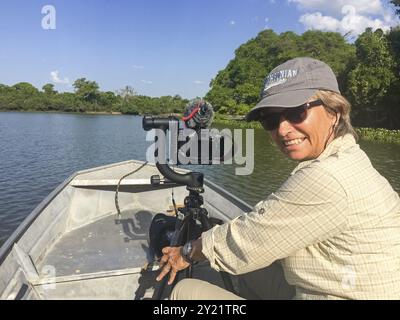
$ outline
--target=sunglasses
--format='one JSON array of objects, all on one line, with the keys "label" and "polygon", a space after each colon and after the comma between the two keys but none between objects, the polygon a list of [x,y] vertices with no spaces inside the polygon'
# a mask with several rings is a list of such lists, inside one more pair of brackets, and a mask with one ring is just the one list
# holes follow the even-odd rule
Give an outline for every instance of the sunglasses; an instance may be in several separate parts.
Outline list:
[{"label": "sunglasses", "polygon": [[307,110],[313,107],[323,105],[323,101],[319,99],[314,101],[306,103],[297,107],[291,108],[286,108],[283,112],[275,113],[271,113],[265,114],[259,119],[264,129],[269,131],[277,129],[280,124],[282,114],[286,120],[294,124],[298,124],[304,121],[307,117]]}]

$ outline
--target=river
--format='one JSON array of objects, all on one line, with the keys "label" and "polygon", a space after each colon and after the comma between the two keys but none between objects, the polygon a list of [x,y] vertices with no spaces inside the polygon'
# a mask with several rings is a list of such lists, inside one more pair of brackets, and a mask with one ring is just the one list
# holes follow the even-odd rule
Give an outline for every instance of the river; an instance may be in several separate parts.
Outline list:
[{"label": "river", "polygon": [[[141,126],[141,117],[124,115],[82,115],[74,114],[1,112],[0,117],[0,245],[5,241],[31,211],[59,184],[76,171],[130,159],[145,160],[145,153],[150,143],[145,140],[146,135]],[[255,129],[255,166],[252,174],[245,176],[235,176],[235,167],[230,165],[201,166],[196,168],[204,172],[206,177],[252,205],[275,190],[283,182],[297,163],[283,157],[269,139],[264,131]],[[400,145],[365,141],[360,141],[361,148],[367,153],[376,169],[387,178],[397,192],[400,192]]]}]

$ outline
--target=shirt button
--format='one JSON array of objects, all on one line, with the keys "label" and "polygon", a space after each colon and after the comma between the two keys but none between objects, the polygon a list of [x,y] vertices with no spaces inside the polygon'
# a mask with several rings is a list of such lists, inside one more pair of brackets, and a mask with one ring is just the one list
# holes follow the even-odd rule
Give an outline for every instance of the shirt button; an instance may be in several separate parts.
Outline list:
[{"label": "shirt button", "polygon": [[260,208],[258,211],[259,214],[264,214],[265,213],[265,209],[264,208]]}]

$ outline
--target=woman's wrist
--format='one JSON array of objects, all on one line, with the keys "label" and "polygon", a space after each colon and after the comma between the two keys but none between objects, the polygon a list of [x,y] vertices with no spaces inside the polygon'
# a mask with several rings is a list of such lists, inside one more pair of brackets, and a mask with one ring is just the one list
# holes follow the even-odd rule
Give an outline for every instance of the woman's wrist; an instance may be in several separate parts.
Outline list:
[{"label": "woman's wrist", "polygon": [[201,261],[206,260],[206,258],[202,252],[202,241],[201,237],[197,239],[192,241],[192,249],[190,258],[194,261]]},{"label": "woman's wrist", "polygon": [[202,252],[202,242],[201,238],[198,238],[198,239],[190,241],[184,244],[181,248],[181,255],[183,259],[187,262],[191,264],[201,261],[206,260],[206,258]]},{"label": "woman's wrist", "polygon": [[192,257],[193,251],[193,241],[190,241],[186,243],[181,247],[181,255],[186,262],[192,264],[195,262]]}]

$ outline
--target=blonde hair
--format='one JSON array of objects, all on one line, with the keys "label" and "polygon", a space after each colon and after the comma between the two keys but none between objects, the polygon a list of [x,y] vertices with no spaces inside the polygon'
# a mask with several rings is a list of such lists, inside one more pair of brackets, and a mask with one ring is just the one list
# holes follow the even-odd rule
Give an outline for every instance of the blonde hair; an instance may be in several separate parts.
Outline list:
[{"label": "blonde hair", "polygon": [[312,97],[322,100],[322,101],[327,112],[334,114],[340,113],[339,121],[335,127],[334,134],[335,138],[342,136],[348,133],[353,135],[356,140],[358,140],[358,136],[351,124],[350,114],[351,110],[351,105],[346,98],[336,92],[323,90],[318,90],[316,94]]}]

